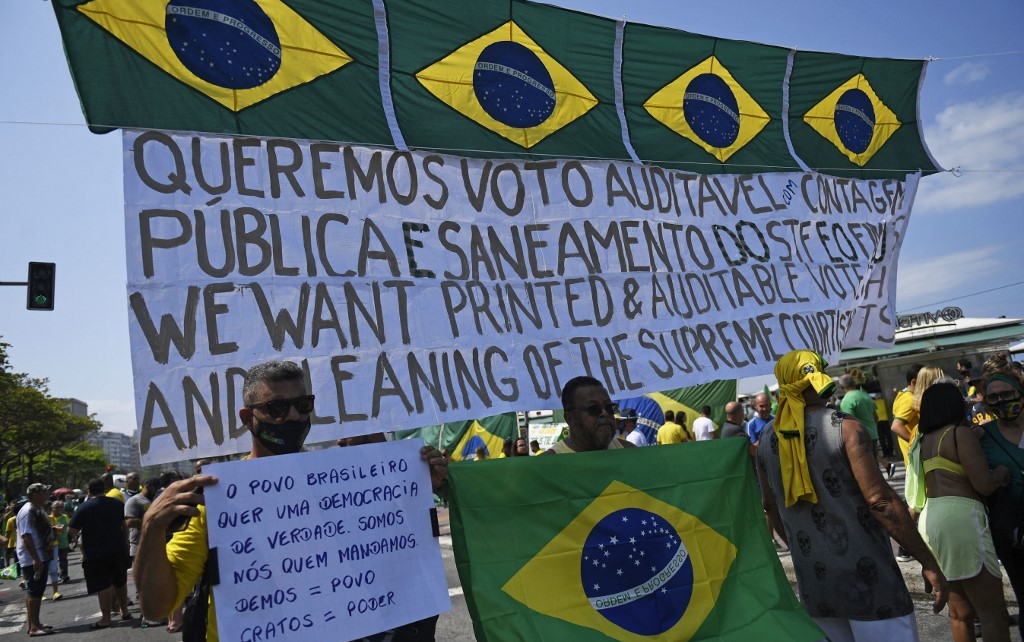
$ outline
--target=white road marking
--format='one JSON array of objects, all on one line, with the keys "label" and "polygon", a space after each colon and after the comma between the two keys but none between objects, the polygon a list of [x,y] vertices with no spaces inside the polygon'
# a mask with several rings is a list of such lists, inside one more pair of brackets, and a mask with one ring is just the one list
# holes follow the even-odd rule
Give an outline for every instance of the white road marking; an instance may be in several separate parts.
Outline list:
[{"label": "white road marking", "polygon": [[16,633],[21,631],[27,621],[27,616],[24,601],[16,602],[6,604],[0,613],[0,621],[8,621],[17,624],[12,624],[8,626],[0,626],[0,635],[4,635],[10,633]]},{"label": "white road marking", "polygon": [[463,588],[460,586],[456,587],[450,588],[448,590],[449,597],[453,597],[459,595],[463,595],[464,593]]}]

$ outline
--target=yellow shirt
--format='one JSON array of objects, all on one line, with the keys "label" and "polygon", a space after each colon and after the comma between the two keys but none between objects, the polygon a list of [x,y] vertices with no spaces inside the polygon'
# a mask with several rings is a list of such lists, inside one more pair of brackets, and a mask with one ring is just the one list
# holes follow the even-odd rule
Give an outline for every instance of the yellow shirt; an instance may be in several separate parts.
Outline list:
[{"label": "yellow shirt", "polygon": [[117,499],[123,503],[126,502],[123,493],[117,488],[115,487],[106,493],[106,496],[112,498]]},{"label": "yellow shirt", "polygon": [[9,517],[5,527],[7,540],[8,540],[7,547],[10,548],[16,548],[17,542],[17,534],[16,515]]},{"label": "yellow shirt", "polygon": [[[903,421],[910,433],[911,441],[916,433],[917,426],[919,419],[918,411],[914,407],[913,403],[914,399],[914,395],[912,391],[904,389],[898,394],[893,403],[893,420],[899,420]],[[898,443],[903,455],[905,467],[909,465],[909,451],[910,443],[900,438]]]},{"label": "yellow shirt", "polygon": [[[197,517],[193,517],[184,531],[176,532],[166,546],[166,555],[173,569],[177,585],[175,608],[181,605],[201,578],[209,553],[207,522],[205,505],[196,506],[200,513]],[[207,616],[207,642],[219,642],[213,596],[213,592],[211,587]]]},{"label": "yellow shirt", "polygon": [[667,422],[659,428],[657,435],[657,444],[662,445],[680,443],[689,441],[681,425],[675,422]]},{"label": "yellow shirt", "polygon": [[886,405],[884,398],[879,398],[874,400],[875,407],[878,421],[887,421],[889,417],[888,417]]}]

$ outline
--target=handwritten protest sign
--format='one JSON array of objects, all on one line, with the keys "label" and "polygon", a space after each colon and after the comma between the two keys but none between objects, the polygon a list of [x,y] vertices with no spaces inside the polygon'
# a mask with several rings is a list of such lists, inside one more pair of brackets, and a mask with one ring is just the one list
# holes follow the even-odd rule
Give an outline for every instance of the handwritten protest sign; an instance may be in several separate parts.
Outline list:
[{"label": "handwritten protest sign", "polygon": [[226,642],[285,639],[293,642],[335,640],[342,629],[345,639],[354,639],[449,610],[450,604],[438,540],[433,536],[429,510],[434,505],[427,466],[419,458],[420,440],[409,440],[209,465],[204,471],[219,477],[219,483],[206,489],[209,545],[218,550],[220,583],[213,587],[220,639]]},{"label": "handwritten protest sign", "polygon": [[303,367],[318,401],[311,442],[374,431],[415,427],[533,408],[555,407],[562,384],[585,373],[601,379],[614,397],[765,373],[792,348],[812,348],[833,361],[843,347],[892,344],[896,264],[918,178],[856,181],[809,173],[701,175],[629,163],[567,160],[503,161],[365,148],[334,143],[128,131],[124,138],[128,296],[140,446],[144,464],[247,450],[237,415],[245,369],[265,360],[291,358]]}]

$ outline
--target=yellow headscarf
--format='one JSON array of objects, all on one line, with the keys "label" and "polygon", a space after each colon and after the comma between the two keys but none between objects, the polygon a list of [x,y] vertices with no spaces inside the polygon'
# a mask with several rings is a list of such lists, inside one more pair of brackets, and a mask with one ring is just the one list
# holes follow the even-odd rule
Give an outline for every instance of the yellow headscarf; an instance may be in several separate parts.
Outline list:
[{"label": "yellow headscarf", "polygon": [[805,403],[802,392],[810,386],[823,398],[830,396],[836,386],[830,377],[823,372],[827,365],[819,354],[805,350],[794,350],[783,356],[775,365],[775,375],[779,384],[780,398],[774,425],[774,431],[778,439],[780,464],[785,496],[785,504],[787,508],[801,500],[818,503],[807,462],[804,439]]}]

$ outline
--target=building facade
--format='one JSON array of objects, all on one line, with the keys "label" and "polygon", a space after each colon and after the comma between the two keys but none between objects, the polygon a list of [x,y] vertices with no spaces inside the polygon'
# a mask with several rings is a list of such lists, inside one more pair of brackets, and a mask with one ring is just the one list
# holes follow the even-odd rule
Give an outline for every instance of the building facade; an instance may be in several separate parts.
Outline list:
[{"label": "building facade", "polygon": [[138,449],[131,436],[116,432],[108,431],[101,431],[87,437],[87,441],[92,445],[102,450],[111,466],[118,472],[125,472],[139,469],[140,460]]}]

